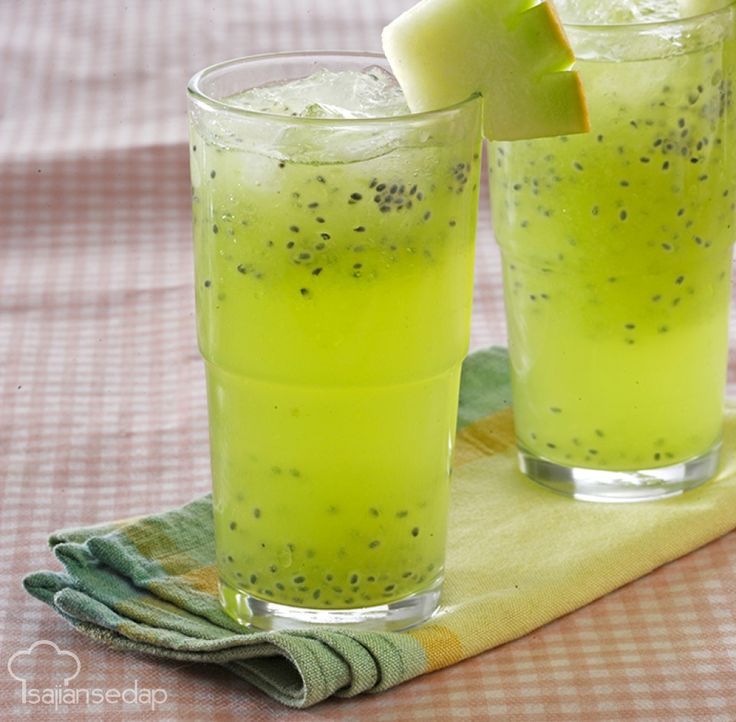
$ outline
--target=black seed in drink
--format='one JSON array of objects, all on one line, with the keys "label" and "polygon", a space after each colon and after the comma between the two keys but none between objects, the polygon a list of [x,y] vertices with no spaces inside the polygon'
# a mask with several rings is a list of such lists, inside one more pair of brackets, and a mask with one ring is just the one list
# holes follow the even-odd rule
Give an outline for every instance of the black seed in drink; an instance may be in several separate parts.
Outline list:
[{"label": "black seed in drink", "polygon": [[212,228],[212,232],[216,235],[219,231],[217,224],[213,224]]},{"label": "black seed in drink", "polygon": [[362,268],[362,263],[355,263],[354,265],[353,263],[353,268],[357,270]]},{"label": "black seed in drink", "polygon": [[313,209],[318,207],[320,203],[316,202],[312,202],[308,204],[308,208]]},{"label": "black seed in drink", "polygon": [[372,540],[368,545],[369,548],[374,549],[381,545],[379,540]]},{"label": "black seed in drink", "polygon": [[299,584],[303,584],[305,581],[305,577],[301,575],[300,575],[293,577],[293,583],[299,585]]},{"label": "black seed in drink", "polygon": [[678,285],[681,285],[684,281],[684,276],[680,275],[675,279],[675,283]]},{"label": "black seed in drink", "polygon": [[315,276],[319,276],[323,269],[320,267],[313,269],[311,273]]},{"label": "black seed in drink", "polygon": [[230,530],[232,531],[236,530],[237,526],[237,524],[235,521],[231,521],[229,525]]},{"label": "black seed in drink", "polygon": [[325,219],[323,217],[319,216],[315,218],[316,222],[320,223],[321,224],[325,223]]},{"label": "black seed in drink", "polygon": [[619,215],[621,221],[626,221],[628,217],[628,214],[626,210],[621,210],[620,214]]},{"label": "black seed in drink", "polygon": [[275,587],[280,591],[284,591],[285,590],[285,586],[280,582],[276,582],[278,583],[275,583]]},{"label": "black seed in drink", "polygon": [[308,260],[311,258],[311,254],[307,252],[300,252],[297,257],[301,260]]},{"label": "black seed in drink", "polygon": [[304,287],[302,288],[300,288],[300,294],[304,297],[308,297],[310,294],[309,289]]},{"label": "black seed in drink", "polygon": [[636,327],[636,325],[632,323],[626,323],[624,327],[628,330],[634,330]]},{"label": "black seed in drink", "polygon": [[249,579],[251,584],[256,584],[257,580],[257,575],[255,574],[251,574]]},{"label": "black seed in drink", "polygon": [[358,575],[356,574],[352,574],[349,580],[350,584],[353,585],[357,584],[358,580]]},{"label": "black seed in drink", "polygon": [[253,511],[253,517],[257,519],[261,517],[261,510],[258,508],[254,508]]},{"label": "black seed in drink", "polygon": [[412,527],[411,534],[412,536],[417,537],[419,534],[420,530],[418,527],[414,527],[413,529]]},{"label": "black seed in drink", "polygon": [[363,198],[361,194],[357,192],[353,192],[350,196],[351,201],[359,201]]},{"label": "black seed in drink", "polygon": [[401,510],[396,513],[396,517],[399,518],[404,518],[408,515],[408,511],[406,510]]},{"label": "black seed in drink", "polygon": [[353,231],[356,232],[361,233],[365,231],[365,227],[363,226],[357,226],[353,228]]},{"label": "black seed in drink", "polygon": [[316,179],[319,183],[324,184],[326,183],[326,179],[321,175],[317,175]]},{"label": "black seed in drink", "polygon": [[211,281],[212,280],[206,279],[203,284],[205,288],[208,288],[212,286]]},{"label": "black seed in drink", "polygon": [[377,518],[380,514],[379,510],[375,507],[371,507],[370,509],[369,507],[369,514],[372,516]]},{"label": "black seed in drink", "polygon": [[279,161],[278,166],[278,167],[283,169],[285,166],[285,162],[283,161]]},{"label": "black seed in drink", "polygon": [[321,590],[317,589],[313,592],[313,594],[312,595],[315,600],[319,599],[319,598],[321,594]]},{"label": "black seed in drink", "polygon": [[210,176],[213,180],[216,176],[216,171],[214,170],[213,169],[210,173]]},{"label": "black seed in drink", "polygon": [[295,242],[293,241],[288,241],[286,245],[287,249],[291,249],[295,246]]},{"label": "black seed in drink", "polygon": [[396,586],[395,584],[389,584],[384,588],[384,592],[386,593],[390,593],[394,591]]},{"label": "black seed in drink", "polygon": [[238,272],[244,275],[248,272],[244,264],[239,264],[236,268]]},{"label": "black seed in drink", "polygon": [[278,570],[277,566],[275,565],[271,565],[270,564],[269,569],[270,572],[275,574]]},{"label": "black seed in drink", "polygon": [[298,233],[300,229],[299,228],[299,227],[295,225],[291,225],[289,228],[290,231],[294,233]]},{"label": "black seed in drink", "polygon": [[232,555],[228,555],[227,557],[227,561],[231,563],[235,562],[234,561],[234,559]]}]

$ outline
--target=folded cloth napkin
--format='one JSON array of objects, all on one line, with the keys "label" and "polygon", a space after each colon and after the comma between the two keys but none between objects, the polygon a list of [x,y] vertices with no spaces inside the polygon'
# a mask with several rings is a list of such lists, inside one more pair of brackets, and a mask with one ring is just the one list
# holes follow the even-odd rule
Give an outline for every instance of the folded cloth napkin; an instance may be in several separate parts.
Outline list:
[{"label": "folded cloth napkin", "polygon": [[183,507],[160,514],[93,527],[64,530],[51,535],[50,544],[67,571],[32,573],[24,579],[26,590],[55,609],[82,633],[118,648],[172,659],[223,665],[285,705],[305,708],[333,695],[348,696],[385,690],[419,675],[445,667],[523,635],[736,528],[736,403],[727,407],[723,462],[717,478],[679,498],[631,505],[589,504],[559,496],[526,480],[517,470],[506,352],[497,348],[470,355],[463,370],[460,423],[455,461],[446,578],[440,611],[428,623],[407,632],[381,633],[339,631],[246,632],[224,614],[218,605],[210,496],[201,497]]}]

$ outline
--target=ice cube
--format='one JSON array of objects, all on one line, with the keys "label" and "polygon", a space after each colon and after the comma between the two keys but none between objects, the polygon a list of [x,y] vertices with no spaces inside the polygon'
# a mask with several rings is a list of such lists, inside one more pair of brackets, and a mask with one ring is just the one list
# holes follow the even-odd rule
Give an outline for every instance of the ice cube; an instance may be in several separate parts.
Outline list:
[{"label": "ice cube", "polygon": [[251,89],[230,98],[232,104],[251,110],[301,117],[328,118],[353,118],[392,117],[409,112],[402,92],[393,76],[382,68],[374,66],[361,70],[337,71],[322,69],[307,77]]}]

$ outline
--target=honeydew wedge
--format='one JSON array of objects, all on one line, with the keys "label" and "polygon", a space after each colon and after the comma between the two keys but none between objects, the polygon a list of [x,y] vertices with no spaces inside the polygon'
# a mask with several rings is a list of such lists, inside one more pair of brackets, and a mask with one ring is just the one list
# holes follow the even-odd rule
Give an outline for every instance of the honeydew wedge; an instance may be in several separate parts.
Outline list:
[{"label": "honeydew wedge", "polygon": [[575,58],[556,13],[548,2],[536,3],[532,0],[422,0],[384,28],[382,36],[384,52],[412,110],[416,112],[436,109],[457,103],[478,92],[482,93],[484,106],[484,135],[490,140],[511,140],[587,132],[589,128],[589,118],[582,83],[577,72],[571,69]]}]

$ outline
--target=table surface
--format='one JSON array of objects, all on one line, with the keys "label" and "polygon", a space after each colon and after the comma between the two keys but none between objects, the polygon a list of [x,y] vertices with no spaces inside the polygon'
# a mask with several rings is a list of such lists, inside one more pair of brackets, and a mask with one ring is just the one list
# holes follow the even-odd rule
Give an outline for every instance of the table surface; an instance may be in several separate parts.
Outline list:
[{"label": "table surface", "polygon": [[[285,709],[219,668],[160,662],[111,650],[78,635],[60,618],[21,589],[20,579],[27,571],[57,566],[46,546],[47,532],[60,527],[147,513],[182,503],[209,489],[204,375],[194,340],[188,173],[184,86],[194,70],[229,57],[276,50],[326,48],[379,49],[380,29],[412,0],[374,0],[368,3],[327,0],[239,0],[232,2],[121,0],[74,1],[8,0],[0,3],[0,66],[4,70],[0,112],[0,354],[0,507],[2,530],[0,553],[0,719],[181,720],[216,719],[389,720],[503,719],[508,720],[736,720],[736,532],[520,640],[379,695],[326,703],[303,712]],[[52,705],[21,703],[20,684],[5,671],[8,657],[39,640],[52,640],[81,659],[79,686],[124,689],[133,685],[166,690],[166,701],[156,710],[111,704],[55,711]],[[505,341],[498,257],[492,242],[487,203],[484,197],[479,222],[478,278],[473,319],[473,348]],[[48,686],[49,669],[40,664],[32,672],[35,687]],[[736,394],[736,356],[732,348],[729,391]]]}]

